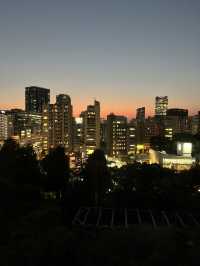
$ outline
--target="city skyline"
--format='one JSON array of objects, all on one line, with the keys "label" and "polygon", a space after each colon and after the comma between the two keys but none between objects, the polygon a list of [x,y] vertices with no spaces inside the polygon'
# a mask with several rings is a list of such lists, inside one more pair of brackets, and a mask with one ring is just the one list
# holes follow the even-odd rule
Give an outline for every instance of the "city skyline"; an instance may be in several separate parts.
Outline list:
[{"label": "city skyline", "polygon": [[[131,110],[128,114],[124,109],[123,111],[123,103],[122,106],[117,106],[116,112],[114,107],[112,110],[112,106],[106,113],[104,109],[102,112],[102,108],[103,102],[100,101],[101,105],[101,118],[105,118],[106,119],[108,115],[113,114],[118,115],[122,115],[130,119],[135,118],[137,118],[137,114],[138,110],[145,108],[145,111],[151,105],[152,107],[151,112],[145,112],[145,117],[154,117],[155,115],[156,102],[156,98],[163,97],[169,99],[169,102],[167,108],[170,109],[187,109],[190,116],[195,115],[199,112],[198,108],[196,113],[192,113],[190,109],[188,109],[183,106],[175,106],[170,105],[170,100],[168,96],[158,95],[160,96],[154,96],[153,101],[154,102],[148,103],[147,108],[145,107],[147,106],[141,107],[142,105],[143,104],[135,106],[132,113]],[[80,105],[78,110],[73,102],[73,98],[72,100],[73,112],[73,116],[75,117],[79,117],[83,111],[84,110],[85,110],[87,106],[92,104],[92,102],[99,99],[94,98],[90,98],[89,101],[84,104],[82,104],[82,109],[81,109]],[[0,105],[0,110],[20,109],[25,110],[26,108],[26,88],[30,88],[25,86],[24,91],[23,101],[21,105],[5,105],[2,109]],[[30,86],[31,89],[32,87],[41,88],[47,90],[49,90],[50,102],[50,103],[54,103],[55,102],[58,95],[68,95],[71,99],[71,95],[69,94],[64,93],[60,92],[58,94],[51,96],[52,92],[52,90],[51,89],[37,86]]]},{"label": "city skyline", "polygon": [[0,0],[0,202],[1,265],[11,266],[21,264],[29,266],[51,265],[56,266],[64,263],[75,266],[158,265],[198,265],[200,250],[200,48],[200,0]]},{"label": "city skyline", "polygon": [[25,1],[19,0],[11,5],[9,1],[2,3],[0,13],[0,23],[1,45],[0,55],[1,59],[0,66],[0,109],[15,107],[24,108],[24,87],[35,85],[52,89],[53,93],[51,101],[54,101],[57,94],[62,93],[71,95],[74,111],[76,116],[95,98],[101,102],[102,116],[112,112],[130,117],[135,116],[136,108],[145,105],[147,115],[154,115],[154,96],[168,95],[170,100],[169,107],[177,107],[190,109],[190,114],[196,114],[199,109],[200,92],[199,88],[200,80],[199,71],[200,67],[199,38],[200,21],[199,16],[200,4],[197,0],[184,1],[180,0],[160,1],[154,0],[151,4],[148,0],[136,1],[86,1],[82,2],[62,1]]}]

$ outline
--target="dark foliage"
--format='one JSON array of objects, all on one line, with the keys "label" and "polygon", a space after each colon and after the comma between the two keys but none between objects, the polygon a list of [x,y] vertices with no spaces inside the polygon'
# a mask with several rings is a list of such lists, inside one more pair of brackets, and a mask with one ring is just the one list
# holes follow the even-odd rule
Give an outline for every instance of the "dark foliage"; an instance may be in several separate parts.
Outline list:
[{"label": "dark foliage", "polygon": [[65,191],[69,178],[69,159],[65,154],[64,148],[62,147],[58,147],[54,149],[51,149],[48,155],[44,158],[42,162],[42,166],[45,172],[46,172],[47,180],[45,189],[47,190],[61,192]]},{"label": "dark foliage", "polygon": [[89,156],[88,160],[86,164],[85,171],[86,185],[90,198],[91,203],[95,204],[96,205],[102,204],[105,196],[109,189],[111,185],[111,181],[110,174],[107,167],[106,163],[106,159],[103,151],[101,150],[95,150],[95,152]]}]

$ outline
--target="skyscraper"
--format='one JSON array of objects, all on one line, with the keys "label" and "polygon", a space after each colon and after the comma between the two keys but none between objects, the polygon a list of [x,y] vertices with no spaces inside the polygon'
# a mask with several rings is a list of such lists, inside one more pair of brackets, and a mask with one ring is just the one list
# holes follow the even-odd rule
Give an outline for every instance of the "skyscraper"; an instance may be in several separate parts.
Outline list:
[{"label": "skyscraper", "polygon": [[138,108],[136,111],[136,117],[137,121],[142,122],[144,122],[145,118],[145,107],[140,107],[142,108]]},{"label": "skyscraper", "polygon": [[158,95],[155,99],[155,116],[157,117],[161,117],[161,118],[166,116],[168,107],[168,96],[158,97]]},{"label": "skyscraper", "polygon": [[21,139],[23,135],[24,135],[28,128],[28,116],[26,112],[24,110],[20,109],[13,109],[6,111],[6,112],[8,120],[8,136],[11,137],[15,137],[19,139]]},{"label": "skyscraper", "polygon": [[59,142],[59,144],[63,145],[67,151],[71,151],[72,149],[73,138],[72,134],[73,130],[72,126],[73,126],[72,114],[73,110],[71,103],[71,99],[70,96],[63,94],[61,94],[56,97],[56,102],[58,118],[58,123],[57,121],[58,127],[57,131]]},{"label": "skyscraper", "polygon": [[137,144],[142,144],[144,143],[145,135],[145,107],[141,107],[136,110],[136,139]]},{"label": "skyscraper", "polygon": [[27,145],[27,144],[31,145],[37,154],[41,152],[42,148],[42,138],[41,134],[42,116],[38,113],[26,113],[24,110],[20,109],[12,109],[7,111],[6,111],[8,123],[8,137],[10,137],[14,138],[18,141],[21,146]]},{"label": "skyscraper", "polygon": [[131,154],[135,154],[136,150],[136,134],[137,124],[135,120],[133,119],[128,123],[127,130],[127,151],[129,155]]},{"label": "skyscraper", "polygon": [[172,129],[172,133],[173,135],[177,133],[182,133],[187,131],[188,129],[189,131],[188,118],[188,111],[187,109],[183,109],[173,108],[167,110],[167,114],[165,122],[165,128],[170,128]]},{"label": "skyscraper", "polygon": [[73,119],[73,151],[76,152],[81,152],[83,149],[83,118],[81,117],[77,117]]},{"label": "skyscraper", "polygon": [[107,152],[109,156],[118,157],[122,157],[127,155],[127,118],[124,116],[122,116],[111,114],[107,116],[107,131],[108,129],[107,136],[108,137],[107,144]]},{"label": "skyscraper", "polygon": [[94,105],[91,105],[87,106],[87,110],[86,111],[82,113],[83,121],[83,125],[84,143],[84,149],[87,154],[89,154],[93,152],[96,149],[100,148],[100,104],[99,102],[95,100]]},{"label": "skyscraper", "polygon": [[198,133],[200,133],[200,110],[198,113]]},{"label": "skyscraper", "polygon": [[8,123],[7,116],[5,112],[6,111],[1,111],[0,109],[0,141],[2,140],[6,140],[8,137]]},{"label": "skyscraper", "polygon": [[[72,134],[72,127],[73,123],[72,118],[72,109],[71,100],[69,96],[64,94],[61,94],[56,97],[56,102],[57,103],[48,105],[43,111],[43,133],[45,144],[44,142],[45,149],[54,148],[58,146],[63,146],[67,152],[72,150],[73,137]],[[46,142],[47,140],[48,144]]]},{"label": "skyscraper", "polygon": [[42,113],[44,106],[48,105],[50,102],[50,91],[49,89],[33,86],[29,87],[26,87],[25,90],[25,108],[27,113]]}]

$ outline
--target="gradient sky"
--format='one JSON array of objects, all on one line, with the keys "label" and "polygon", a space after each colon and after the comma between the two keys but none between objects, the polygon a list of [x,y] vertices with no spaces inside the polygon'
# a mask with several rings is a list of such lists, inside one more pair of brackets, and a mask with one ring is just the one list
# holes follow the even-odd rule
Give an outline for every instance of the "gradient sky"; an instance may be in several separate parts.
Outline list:
[{"label": "gradient sky", "polygon": [[57,93],[65,93],[71,95],[75,116],[96,98],[101,102],[103,116],[112,111],[118,114],[124,114],[130,117],[134,114],[137,107],[146,106],[148,114],[153,114],[155,96],[169,95],[169,107],[189,108],[191,114],[196,113],[200,108],[200,0],[194,0],[70,0],[0,0],[0,108],[24,107],[24,86],[35,85],[50,88],[53,102]]}]

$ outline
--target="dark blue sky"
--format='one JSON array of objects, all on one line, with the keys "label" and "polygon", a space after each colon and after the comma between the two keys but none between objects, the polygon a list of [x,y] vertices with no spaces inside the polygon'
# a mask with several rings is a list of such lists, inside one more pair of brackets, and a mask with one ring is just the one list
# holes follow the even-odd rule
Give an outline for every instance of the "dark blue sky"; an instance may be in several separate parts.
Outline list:
[{"label": "dark blue sky", "polygon": [[33,85],[52,88],[52,101],[57,93],[67,93],[71,96],[76,115],[96,98],[101,101],[103,115],[111,111],[131,116],[137,107],[145,105],[149,113],[152,113],[155,95],[168,95],[170,106],[189,108],[192,113],[200,109],[200,0],[194,0],[81,0],[77,1],[59,0],[23,0],[0,0],[0,107],[24,106],[24,86]]}]

